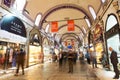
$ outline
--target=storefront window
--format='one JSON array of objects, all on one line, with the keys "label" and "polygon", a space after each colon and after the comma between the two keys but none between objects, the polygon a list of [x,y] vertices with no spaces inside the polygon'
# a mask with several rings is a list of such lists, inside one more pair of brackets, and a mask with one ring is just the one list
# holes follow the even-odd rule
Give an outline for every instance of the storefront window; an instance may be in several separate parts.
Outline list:
[{"label": "storefront window", "polygon": [[103,46],[102,42],[98,42],[97,44],[96,42],[95,48],[97,55],[97,61],[99,64],[100,60],[99,59],[101,58],[101,54],[103,50]]},{"label": "storefront window", "polygon": [[31,65],[36,64],[40,62],[40,57],[39,59],[41,52],[41,46],[36,46],[30,45],[29,48],[30,48],[29,51],[30,55],[29,56],[29,65]]},{"label": "storefront window", "polygon": [[43,45],[42,43],[43,47],[44,59],[44,61],[49,61],[47,60],[51,59],[52,54],[50,54],[51,52],[49,42],[47,38],[44,38]]},{"label": "storefront window", "polygon": [[[120,45],[119,38],[119,34],[116,34],[116,35],[112,37],[107,40],[107,44],[108,48],[111,47],[118,53],[117,55],[118,55],[119,58],[120,57],[120,50],[119,49]],[[108,53],[110,57],[110,53],[111,53],[108,49]],[[120,63],[120,60],[118,57],[119,60]]]},{"label": "storefront window", "polygon": [[[120,47],[119,40],[119,35],[117,33],[116,35],[112,37],[107,40],[108,46],[108,47],[112,47],[117,53],[120,53],[119,50],[119,45]],[[110,53],[110,52],[109,51],[109,53]]]},{"label": "storefront window", "polygon": [[120,40],[119,35],[119,30],[117,30],[119,26],[117,25],[118,23],[117,19],[114,14],[112,14],[108,16],[106,28],[106,39],[107,43],[106,41],[107,45],[108,56],[109,62],[111,67],[109,68],[113,69],[111,64],[110,57],[111,52],[109,51],[109,47],[112,47],[114,51],[115,50],[117,53],[117,54],[119,62],[120,62],[120,48],[119,50],[120,46],[120,43],[119,38]]},{"label": "storefront window", "polygon": [[3,69],[5,57],[5,53],[6,53],[7,46],[1,45],[0,46],[0,69]]}]

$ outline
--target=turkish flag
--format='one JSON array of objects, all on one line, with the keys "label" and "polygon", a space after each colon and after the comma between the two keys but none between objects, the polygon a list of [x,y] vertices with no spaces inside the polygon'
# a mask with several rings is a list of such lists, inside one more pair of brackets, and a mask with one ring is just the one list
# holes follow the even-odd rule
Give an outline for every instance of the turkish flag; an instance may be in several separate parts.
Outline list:
[{"label": "turkish flag", "polygon": [[64,41],[64,45],[67,46],[67,41]]},{"label": "turkish flag", "polygon": [[71,40],[71,43],[73,47],[74,45],[74,40]]},{"label": "turkish flag", "polygon": [[74,31],[75,30],[74,25],[74,20],[69,20],[67,21],[68,25],[68,31]]},{"label": "turkish flag", "polygon": [[58,22],[56,21],[52,22],[51,23],[51,32],[57,32],[58,30]]}]

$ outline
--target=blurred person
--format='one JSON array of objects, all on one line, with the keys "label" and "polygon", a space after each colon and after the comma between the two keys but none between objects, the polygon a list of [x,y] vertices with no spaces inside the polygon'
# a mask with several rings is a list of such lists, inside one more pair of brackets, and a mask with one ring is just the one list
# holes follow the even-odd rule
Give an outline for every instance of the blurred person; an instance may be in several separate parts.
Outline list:
[{"label": "blurred person", "polygon": [[103,50],[101,53],[101,58],[99,59],[101,62],[103,66],[103,67],[107,67],[108,66],[107,61],[107,57],[105,53],[104,52]]},{"label": "blurred person", "polygon": [[85,55],[86,60],[87,58],[87,63],[90,64],[90,54],[88,49]]},{"label": "blurred person", "polygon": [[77,52],[74,51],[73,54],[74,52],[73,57],[74,64],[76,64],[78,55],[77,56]]},{"label": "blurred person", "polygon": [[73,56],[73,51],[70,49],[68,52],[68,59],[69,69],[68,73],[73,73],[73,60],[74,54]]},{"label": "blurred person", "polygon": [[63,54],[63,66],[65,67],[66,66],[67,58],[67,52],[64,51]]},{"label": "blurred person", "polygon": [[116,50],[115,52],[112,47],[109,47],[109,49],[111,52],[110,59],[113,66],[114,71],[115,73],[115,75],[113,79],[119,79],[119,71],[117,66],[118,62],[117,54]]},{"label": "blurred person", "polygon": [[15,49],[13,51],[12,63],[12,67],[16,67],[16,62],[18,51],[19,50]]},{"label": "blurred person", "polygon": [[96,56],[96,52],[92,50],[90,50],[90,55],[92,63],[92,67],[95,68],[97,68],[97,63]]},{"label": "blurred person", "polygon": [[80,63],[84,63],[84,55],[82,51],[80,51],[79,56]]},{"label": "blurred person", "polygon": [[58,55],[59,61],[59,69],[62,70],[63,60],[63,52],[61,50]]},{"label": "blurred person", "polygon": [[3,60],[3,54],[0,53],[0,65],[3,65],[4,61]]},{"label": "blurred person", "polygon": [[8,67],[9,63],[9,58],[10,48],[8,48],[7,47],[6,52],[4,56],[4,67],[3,67],[5,71]]},{"label": "blurred person", "polygon": [[57,56],[55,52],[53,52],[52,58],[52,62],[58,61],[57,60]]},{"label": "blurred person", "polygon": [[22,75],[24,75],[24,68],[25,56],[26,55],[25,51],[22,50],[24,49],[20,49],[20,50],[17,55],[17,67],[15,76],[18,76],[20,65],[22,69]]}]

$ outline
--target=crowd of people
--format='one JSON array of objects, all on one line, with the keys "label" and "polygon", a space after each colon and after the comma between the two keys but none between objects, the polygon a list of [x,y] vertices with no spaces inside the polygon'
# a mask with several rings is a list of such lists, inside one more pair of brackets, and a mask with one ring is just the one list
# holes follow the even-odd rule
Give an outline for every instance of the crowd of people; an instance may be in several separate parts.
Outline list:
[{"label": "crowd of people", "polygon": [[[94,68],[98,68],[97,63],[97,54],[94,50],[88,49],[87,48],[85,53],[81,52],[83,51],[78,51],[78,52],[74,49],[70,47],[68,48],[71,48],[66,51],[60,50],[60,51],[57,55],[54,51],[54,53],[52,53],[52,62],[58,62],[59,64],[59,70],[62,71],[63,66],[69,65],[68,66],[68,73],[72,73],[74,72],[74,68],[73,68],[77,61],[78,59],[81,65],[82,64],[85,62],[85,57],[87,62],[87,63],[92,65],[93,70]],[[4,69],[7,68],[5,67],[9,65],[9,62],[11,66],[12,64],[12,67],[16,67],[17,68],[16,71],[15,76],[18,76],[20,67],[21,66],[22,71],[22,75],[24,75],[24,65],[25,61],[26,53],[23,49],[15,49],[13,50],[7,49],[5,55],[5,59],[3,63],[4,65]],[[118,79],[119,77],[118,63],[117,52],[112,49],[114,48],[110,47],[109,48],[110,53],[111,51],[110,58],[111,64],[113,65],[113,69],[115,73],[114,79]],[[109,65],[107,56],[103,50],[101,53],[101,58],[100,56],[99,60],[103,66],[103,68],[107,68],[105,67],[109,68],[109,66],[107,65]]]},{"label": "crowd of people", "polygon": [[[80,63],[84,63],[86,58],[87,63],[92,65],[93,70],[94,68],[98,68],[97,63],[98,65],[97,59],[98,61],[97,56],[97,54],[94,50],[88,49],[87,48],[85,53],[84,53],[81,51],[79,51],[79,53],[75,51],[73,50],[75,49],[70,49],[66,52],[67,51],[63,51],[61,50],[57,56],[54,52],[54,56],[53,59],[54,57],[53,62],[57,61],[58,63],[59,61],[59,67],[61,71],[62,69],[61,70],[62,66],[66,66],[64,65],[68,64],[69,68],[68,73],[73,73],[73,68],[76,63],[76,62],[79,58]],[[103,50],[101,53],[101,58],[100,56],[99,60],[103,66],[103,68],[109,68],[108,64],[109,65],[107,58],[107,56]],[[116,72],[117,73],[118,73],[118,69],[115,68],[117,67],[114,67]],[[115,59],[117,59],[116,57]],[[68,63],[66,63],[67,61]]]},{"label": "crowd of people", "polygon": [[90,65],[91,63],[93,68],[97,68],[97,67],[96,53],[95,52],[91,50],[87,50],[85,54],[81,51],[77,52],[73,49],[68,49],[68,51],[63,51],[61,50],[57,56],[54,52],[53,57],[53,62],[57,62],[55,61],[59,62],[59,69],[62,70],[62,66],[65,66],[67,63],[65,62],[68,62],[69,69],[68,72],[69,73],[73,73],[73,68],[77,61],[78,59],[79,61],[82,65],[85,61],[85,57],[87,60],[88,65],[89,63]]}]

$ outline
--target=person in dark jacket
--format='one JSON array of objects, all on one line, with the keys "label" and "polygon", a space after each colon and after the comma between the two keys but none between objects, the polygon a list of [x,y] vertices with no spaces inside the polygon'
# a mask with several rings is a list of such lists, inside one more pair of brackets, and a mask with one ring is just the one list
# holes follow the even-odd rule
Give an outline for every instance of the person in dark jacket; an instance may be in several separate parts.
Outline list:
[{"label": "person in dark jacket", "polygon": [[68,73],[73,73],[73,56],[74,58],[73,51],[71,50],[69,50],[68,55],[68,59],[69,69]]},{"label": "person in dark jacket", "polygon": [[87,63],[90,64],[90,54],[88,49],[85,55],[86,60],[87,58]]},{"label": "person in dark jacket", "polygon": [[112,79],[119,79],[119,71],[117,65],[118,63],[117,52],[114,51],[112,47],[109,47],[110,52],[111,50],[111,55],[110,56],[111,62],[113,66],[115,74],[114,78]]},{"label": "person in dark jacket", "polygon": [[26,55],[25,51],[22,50],[24,49],[20,49],[20,52],[18,52],[17,57],[17,67],[15,76],[18,76],[20,65],[22,69],[22,75],[24,75],[24,67],[25,57],[25,53]]}]

